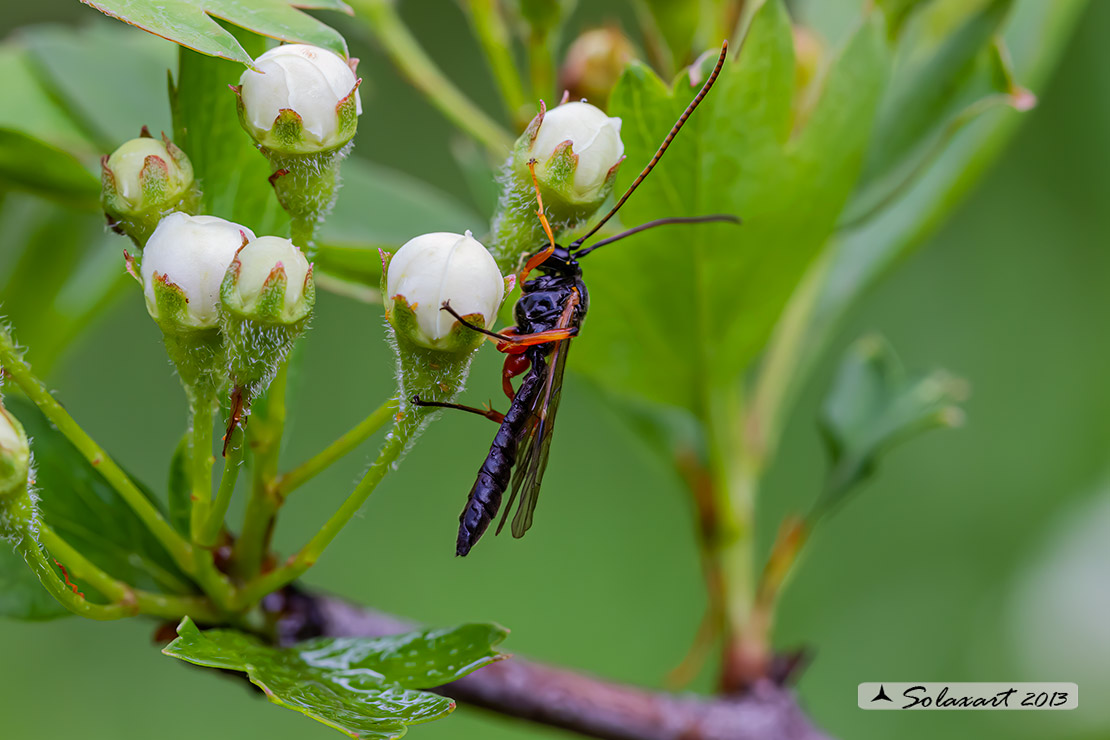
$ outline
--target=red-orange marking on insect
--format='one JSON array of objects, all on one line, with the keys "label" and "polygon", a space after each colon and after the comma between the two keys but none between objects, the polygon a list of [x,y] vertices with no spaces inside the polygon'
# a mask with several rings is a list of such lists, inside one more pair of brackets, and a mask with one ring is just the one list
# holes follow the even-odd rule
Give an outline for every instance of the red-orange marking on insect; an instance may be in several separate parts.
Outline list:
[{"label": "red-orange marking on insect", "polygon": [[68,574],[66,569],[58,560],[54,559],[54,562],[61,571],[64,581],[72,590],[75,594],[84,599],[85,595],[77,589],[79,588],[69,580]]}]

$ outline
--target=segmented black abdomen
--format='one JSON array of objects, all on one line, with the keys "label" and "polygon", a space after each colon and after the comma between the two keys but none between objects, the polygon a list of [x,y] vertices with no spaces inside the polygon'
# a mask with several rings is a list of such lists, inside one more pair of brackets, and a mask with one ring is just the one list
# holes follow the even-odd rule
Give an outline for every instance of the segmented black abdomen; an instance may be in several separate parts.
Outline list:
[{"label": "segmented black abdomen", "polygon": [[459,519],[460,523],[457,539],[456,554],[464,557],[481,537],[499,510],[503,494],[508,487],[520,442],[524,437],[525,427],[532,415],[534,406],[544,383],[544,369],[542,362],[538,368],[533,359],[533,367],[524,379],[499,428],[489,452],[480,469]]}]

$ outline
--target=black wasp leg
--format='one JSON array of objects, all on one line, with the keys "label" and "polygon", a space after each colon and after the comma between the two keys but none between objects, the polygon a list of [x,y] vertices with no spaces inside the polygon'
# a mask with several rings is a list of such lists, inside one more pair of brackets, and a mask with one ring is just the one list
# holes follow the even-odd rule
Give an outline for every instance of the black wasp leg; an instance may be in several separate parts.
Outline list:
[{"label": "black wasp leg", "polygon": [[467,328],[503,342],[512,341],[512,338],[506,335],[493,332],[478,326],[468,321],[451,306],[449,301],[445,301],[441,306],[441,310],[446,311]]},{"label": "black wasp leg", "polygon": [[464,411],[485,417],[499,424],[504,420],[504,414],[491,409],[484,409],[453,403],[428,401],[424,401],[420,399],[419,395],[414,395],[411,400],[414,405],[422,407],[430,407],[454,409]]}]

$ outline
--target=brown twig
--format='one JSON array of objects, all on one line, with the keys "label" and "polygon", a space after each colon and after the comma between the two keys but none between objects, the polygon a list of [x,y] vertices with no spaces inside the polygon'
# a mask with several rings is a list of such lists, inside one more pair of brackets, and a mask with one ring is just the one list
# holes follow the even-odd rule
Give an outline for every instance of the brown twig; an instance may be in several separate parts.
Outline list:
[{"label": "brown twig", "polygon": [[[828,736],[816,729],[797,703],[793,692],[768,680],[756,684],[741,696],[714,698],[671,694],[608,682],[587,675],[514,657],[484,668],[460,680],[434,690],[458,701],[505,715],[608,740],[829,740]],[[279,609],[292,620],[284,631],[279,621],[279,633],[290,639],[302,639],[312,633],[333,636],[383,636],[413,629],[412,623],[331,597],[286,593]]]}]

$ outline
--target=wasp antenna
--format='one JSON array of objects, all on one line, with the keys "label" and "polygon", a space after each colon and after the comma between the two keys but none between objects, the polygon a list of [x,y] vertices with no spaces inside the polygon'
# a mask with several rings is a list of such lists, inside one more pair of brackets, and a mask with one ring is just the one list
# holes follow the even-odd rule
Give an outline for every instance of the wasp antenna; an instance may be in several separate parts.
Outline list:
[{"label": "wasp antenna", "polygon": [[673,126],[648,164],[614,206],[591,230],[571,244],[569,248],[572,251],[579,248],[583,242],[598,231],[611,217],[615,215],[656,165],[693,112],[711,89],[720,73],[727,58],[728,44],[727,40],[722,43],[721,51],[713,70],[701,88]]},{"label": "wasp antenna", "polygon": [[595,243],[586,248],[576,252],[576,259],[580,259],[599,248],[627,237],[660,226],[674,224],[693,224],[719,222],[741,224],[742,220],[736,216],[725,214],[714,214],[705,216],[660,218],[631,228],[623,232]]}]

